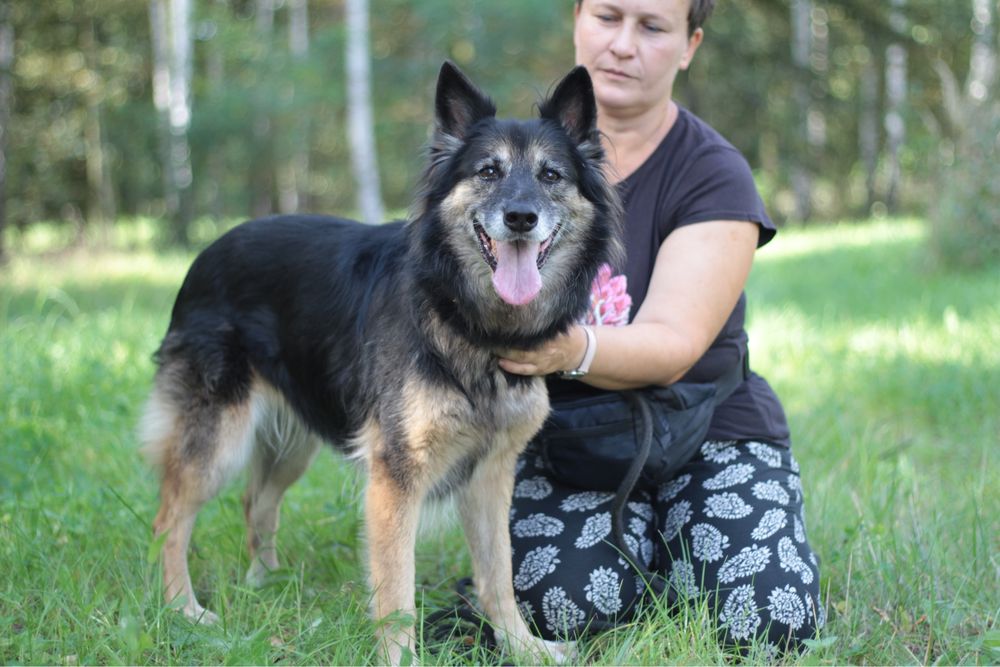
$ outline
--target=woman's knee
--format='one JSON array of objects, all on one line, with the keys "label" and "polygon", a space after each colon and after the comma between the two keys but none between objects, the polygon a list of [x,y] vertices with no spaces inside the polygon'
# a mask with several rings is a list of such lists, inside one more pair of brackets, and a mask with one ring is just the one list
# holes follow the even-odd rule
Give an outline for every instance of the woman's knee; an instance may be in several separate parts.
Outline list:
[{"label": "woman's knee", "polygon": [[797,577],[786,577],[779,571],[768,577],[758,577],[754,581],[718,594],[718,614],[721,631],[727,644],[742,647],[748,647],[762,642],[782,652],[800,650],[804,639],[814,639],[823,624],[824,614],[819,602],[818,585],[806,585]]},{"label": "woman's knee", "polygon": [[575,568],[558,576],[551,575],[543,582],[526,590],[515,589],[515,594],[523,616],[534,632],[545,639],[568,640],[575,639],[590,633],[608,629],[631,619],[641,597],[642,583],[630,568],[595,565],[585,571]]}]

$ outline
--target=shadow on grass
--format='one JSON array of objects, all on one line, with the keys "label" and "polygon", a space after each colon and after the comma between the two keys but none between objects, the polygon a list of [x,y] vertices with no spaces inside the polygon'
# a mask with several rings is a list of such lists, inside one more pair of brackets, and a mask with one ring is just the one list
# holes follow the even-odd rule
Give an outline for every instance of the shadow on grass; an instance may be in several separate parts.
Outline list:
[{"label": "shadow on grass", "polygon": [[165,313],[168,318],[181,281],[171,284],[147,278],[129,276],[117,278],[103,278],[98,281],[84,284],[63,283],[59,285],[34,287],[6,286],[0,289],[0,311],[9,321],[20,317],[44,317],[52,315],[65,315],[71,319],[79,314],[127,310],[123,315],[160,317]]},{"label": "shadow on grass", "polygon": [[[925,270],[920,241],[912,238],[760,258],[747,291],[760,320],[794,310],[799,331],[763,322],[773,347],[767,371],[788,409],[805,480],[815,546],[824,557],[824,582],[833,581],[834,635],[866,638],[857,662],[908,662],[880,615],[913,610],[944,595],[958,610],[962,631],[982,632],[995,609],[989,556],[963,558],[996,535],[994,516],[971,517],[966,505],[990,509],[995,493],[977,479],[989,480],[1000,412],[1000,367],[990,345],[977,337],[975,355],[916,355],[891,342],[892,331],[914,320],[926,321],[916,332],[947,337],[942,315],[949,307],[973,329],[1000,332],[997,300],[998,271],[953,276]],[[66,609],[86,622],[71,631],[105,647],[108,625],[87,622],[90,608],[115,609],[125,588],[146,592],[148,530],[156,505],[155,477],[142,465],[134,435],[135,421],[153,376],[150,355],[163,335],[185,262],[175,259],[121,275],[93,266],[87,273],[68,266],[32,265],[38,279],[0,285],[0,534],[9,540],[0,560],[12,583],[11,592],[24,633],[45,636],[50,618],[35,609]],[[177,646],[160,635],[152,653],[126,652],[104,661],[191,662],[267,660],[274,627],[307,628],[284,638],[301,652],[288,662],[357,662],[346,636],[370,647],[360,553],[357,479],[334,456],[323,456],[287,497],[281,543],[295,576],[287,594],[281,585],[257,593],[238,585],[245,563],[239,488],[231,488],[203,512],[196,535],[195,582],[211,605],[228,612],[239,637],[253,637],[237,650]],[[448,537],[418,553],[420,572],[430,572],[432,593],[469,569],[460,540]],[[158,596],[136,603],[133,619],[160,609]],[[868,348],[851,334],[867,326],[878,338]],[[257,642],[255,617],[263,611],[271,613]],[[841,607],[852,575],[857,602]],[[46,662],[35,649],[24,649],[25,662]],[[964,591],[971,565],[977,594]],[[333,625],[347,608],[351,626]],[[925,624],[908,633],[925,641]],[[854,660],[841,650],[833,662]],[[951,641],[945,624],[938,641]],[[77,585],[74,599],[65,583]],[[67,571],[59,581],[56,564]],[[112,639],[115,650],[127,640]]]}]

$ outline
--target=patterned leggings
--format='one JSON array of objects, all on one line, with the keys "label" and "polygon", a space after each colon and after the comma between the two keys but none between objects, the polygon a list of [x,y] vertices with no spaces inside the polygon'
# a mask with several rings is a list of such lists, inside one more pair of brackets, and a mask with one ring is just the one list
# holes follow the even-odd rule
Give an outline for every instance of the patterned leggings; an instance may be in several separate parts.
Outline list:
[{"label": "patterned leggings", "polygon": [[[626,542],[648,568],[663,573],[682,597],[707,595],[726,644],[744,645],[755,638],[781,649],[797,646],[800,639],[812,638],[823,622],[816,558],[807,542],[802,517],[802,494],[798,466],[787,447],[750,441],[728,442],[708,441],[674,479],[652,492],[636,491],[625,509]],[[632,616],[645,585],[620,555],[611,533],[611,493],[584,491],[551,479],[538,455],[530,447],[519,462],[511,516],[515,592],[526,620],[546,639],[566,638],[626,621]]]}]

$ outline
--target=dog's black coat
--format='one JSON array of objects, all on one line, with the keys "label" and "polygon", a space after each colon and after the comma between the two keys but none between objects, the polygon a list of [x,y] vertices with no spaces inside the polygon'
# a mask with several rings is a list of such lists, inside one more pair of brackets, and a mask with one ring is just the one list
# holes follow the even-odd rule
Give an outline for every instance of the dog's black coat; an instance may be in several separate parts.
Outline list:
[{"label": "dog's black coat", "polygon": [[[341,443],[360,427],[362,416],[350,410],[346,397],[361,398],[366,384],[360,380],[367,370],[363,345],[389,333],[404,319],[413,318],[404,300],[387,298],[387,292],[399,287],[406,258],[406,237],[402,223],[374,226],[323,216],[283,216],[250,221],[232,230],[207,248],[193,264],[175,302],[168,334],[158,355],[161,359],[184,356],[195,361],[200,378],[215,397],[236,402],[246,397],[254,370],[281,392],[309,426],[328,441]],[[380,315],[375,322],[370,316],[375,311]]]},{"label": "dog's black coat", "polygon": [[[499,389],[512,390],[539,380],[499,372],[493,349],[505,347],[531,348],[565,330],[587,307],[591,280],[601,264],[613,259],[620,216],[617,200],[601,172],[602,154],[594,123],[595,114],[589,78],[579,67],[540,108],[540,119],[526,121],[496,120],[492,103],[459,73],[442,70],[437,99],[438,126],[430,147],[430,158],[411,221],[372,226],[325,216],[279,216],[251,221],[228,232],[204,251],[193,264],[178,295],[167,334],[156,357],[162,366],[175,359],[184,359],[183,396],[177,400],[195,412],[199,402],[239,402],[245,400],[256,374],[279,391],[309,428],[332,444],[345,447],[369,419],[377,418],[388,441],[404,438],[391,414],[372,415],[372,411],[388,412],[403,377],[418,376],[425,385],[456,392],[482,414],[486,425]],[[569,247],[555,249],[572,257],[571,268],[558,277],[560,287],[539,297],[545,304],[517,309],[484,292],[449,242],[457,223],[446,219],[439,207],[457,185],[475,173],[476,161],[500,144],[526,151],[529,144],[547,146],[571,172],[563,175],[594,208],[593,219]],[[401,458],[393,468],[405,484],[406,447],[387,447],[383,456]],[[462,468],[472,469],[479,454],[472,450]],[[460,469],[452,477],[465,477]]]},{"label": "dog's black coat", "polygon": [[[248,581],[258,584],[279,566],[276,538],[282,495],[307,469],[323,440],[352,453],[366,468],[364,516],[374,618],[416,617],[414,542],[424,500],[453,493],[469,546],[481,605],[507,648],[531,657],[567,659],[563,648],[533,636],[518,609],[513,593],[508,520],[517,458],[544,423],[549,406],[543,378],[510,375],[498,368],[498,351],[536,346],[565,330],[587,305],[590,285],[601,264],[615,260],[621,214],[616,193],[604,177],[593,90],[583,67],[570,72],[541,107],[539,120],[497,121],[492,102],[449,63],[437,78],[436,123],[427,167],[408,222],[374,227],[323,216],[281,216],[248,222],[221,237],[194,261],[175,303],[169,328],[156,356],[159,366],[139,428],[146,455],[160,470],[160,506],[152,526],[162,545],[164,595],[193,620],[210,622],[219,619],[198,602],[187,561],[197,511],[242,470],[249,470],[244,505],[250,558]],[[416,638],[412,626],[380,622],[375,632],[386,662],[400,664]]]}]

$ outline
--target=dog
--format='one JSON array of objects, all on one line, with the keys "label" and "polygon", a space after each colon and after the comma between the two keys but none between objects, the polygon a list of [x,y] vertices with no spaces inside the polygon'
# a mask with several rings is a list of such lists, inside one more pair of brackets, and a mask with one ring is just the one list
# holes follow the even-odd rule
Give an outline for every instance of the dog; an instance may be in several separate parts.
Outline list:
[{"label": "dog", "polygon": [[[422,502],[454,495],[471,553],[479,599],[498,636],[512,650],[559,658],[561,646],[533,637],[519,613],[513,594],[508,519],[516,459],[544,422],[550,408],[543,378],[510,375],[498,366],[496,349],[535,347],[565,331],[587,309],[590,285],[600,265],[620,258],[621,205],[605,176],[592,85],[585,68],[577,67],[560,81],[532,120],[497,119],[494,103],[450,62],[440,68],[435,97],[435,123],[422,182],[407,220],[375,226],[315,215],[278,216],[245,222],[220,237],[195,259],[177,295],[167,333],[154,357],[158,367],[140,428],[145,451],[161,472],[160,505],[152,527],[162,546],[164,594],[191,618],[205,622],[218,620],[194,596],[186,556],[197,511],[241,470],[250,467],[244,505],[251,562],[247,580],[255,583],[277,566],[275,535],[283,492],[304,473],[323,441],[362,462],[367,474],[364,512],[374,619],[415,613],[414,545]],[[414,644],[413,626],[382,623],[376,633],[386,659],[396,665]]]}]

